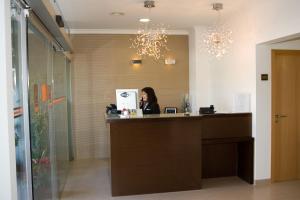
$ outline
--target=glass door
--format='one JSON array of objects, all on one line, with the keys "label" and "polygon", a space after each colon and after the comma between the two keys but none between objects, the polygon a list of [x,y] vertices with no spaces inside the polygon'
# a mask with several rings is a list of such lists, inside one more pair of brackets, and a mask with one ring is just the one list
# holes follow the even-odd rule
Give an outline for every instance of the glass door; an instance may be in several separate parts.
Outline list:
[{"label": "glass door", "polygon": [[72,139],[72,95],[71,90],[72,92],[71,83],[71,61],[67,59],[66,60],[66,70],[67,88],[67,104],[68,122],[68,133],[69,155],[69,159],[70,161],[74,160],[73,150]]},{"label": "glass door", "polygon": [[28,24],[27,36],[28,42],[28,54],[29,76],[29,90],[30,124],[31,146],[32,167],[33,193],[34,199],[40,200],[45,199],[57,199],[56,161],[55,154],[55,147],[53,130],[54,128],[53,115],[51,107],[52,99],[52,82],[53,48],[51,43],[33,24],[29,19]]},{"label": "glass door", "polygon": [[55,48],[59,51],[54,51],[53,75],[53,80],[52,84],[53,92],[53,100],[51,106],[53,112],[54,120],[55,145],[56,159],[57,180],[59,193],[61,193],[64,187],[66,180],[68,172],[69,166],[69,144],[68,129],[69,129],[68,125],[67,94],[67,81],[66,62],[66,58],[63,53],[57,48]]},{"label": "glass door", "polygon": [[13,70],[14,108],[14,120],[15,136],[16,158],[17,182],[18,199],[21,200],[32,199],[31,165],[30,150],[30,146],[28,114],[28,110],[27,79],[27,60],[26,44],[26,21],[24,13],[24,10],[21,5],[14,1],[11,1],[11,19],[12,41],[12,66]]},{"label": "glass door", "polygon": [[35,199],[39,200],[50,199],[54,200],[58,198],[64,187],[68,173],[72,140],[68,137],[71,135],[70,119],[69,88],[71,87],[69,78],[70,64],[62,50],[33,12],[28,12],[25,7],[16,0],[11,0],[12,53],[14,98],[14,113],[16,156],[16,160],[18,196],[18,200],[28,200]]}]

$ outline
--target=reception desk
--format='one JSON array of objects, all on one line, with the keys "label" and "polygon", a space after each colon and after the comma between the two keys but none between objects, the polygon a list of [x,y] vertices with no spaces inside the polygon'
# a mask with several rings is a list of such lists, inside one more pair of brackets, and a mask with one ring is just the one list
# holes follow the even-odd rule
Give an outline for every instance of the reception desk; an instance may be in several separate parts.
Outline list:
[{"label": "reception desk", "polygon": [[106,116],[106,120],[109,126],[110,166],[111,188],[112,196],[165,192],[187,190],[201,189],[202,185],[202,179],[207,178],[229,176],[238,176],[249,183],[253,184],[253,139],[251,135],[251,124],[252,118],[251,113],[239,113],[235,114],[194,115],[174,114],[148,115],[141,117],[120,118],[119,116]]}]

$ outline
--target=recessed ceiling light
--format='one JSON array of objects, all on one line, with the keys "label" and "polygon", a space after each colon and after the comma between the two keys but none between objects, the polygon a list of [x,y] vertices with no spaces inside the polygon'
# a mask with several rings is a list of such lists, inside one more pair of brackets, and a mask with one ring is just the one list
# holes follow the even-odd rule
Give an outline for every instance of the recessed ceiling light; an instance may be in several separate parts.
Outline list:
[{"label": "recessed ceiling light", "polygon": [[139,21],[144,23],[152,21],[148,18],[142,18],[140,19],[139,20]]},{"label": "recessed ceiling light", "polygon": [[123,12],[111,12],[110,15],[115,16],[124,16],[126,14]]}]

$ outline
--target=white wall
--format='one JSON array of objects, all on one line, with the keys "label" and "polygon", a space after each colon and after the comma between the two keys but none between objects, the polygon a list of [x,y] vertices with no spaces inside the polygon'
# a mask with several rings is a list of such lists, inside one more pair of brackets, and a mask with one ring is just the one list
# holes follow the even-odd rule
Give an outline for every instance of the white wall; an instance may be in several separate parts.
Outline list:
[{"label": "white wall", "polygon": [[197,91],[198,84],[196,84],[196,77],[197,79],[196,72],[197,67],[196,62],[197,53],[196,48],[196,36],[195,29],[191,29],[189,35],[189,87],[190,101],[193,113],[196,110],[197,106],[197,99],[200,99],[195,95],[199,94],[195,91]]},{"label": "white wall", "polygon": [[12,200],[17,199],[16,180],[16,170],[15,153],[14,132],[13,121],[14,123],[13,112],[13,102],[12,73],[11,46],[10,13],[10,0],[1,0],[0,3],[0,112],[0,158],[1,162],[0,175],[0,199],[7,200]]},{"label": "white wall", "polygon": [[[263,1],[255,0],[249,1],[240,8],[240,10],[234,13],[226,19],[227,24],[233,31],[234,42],[229,54],[219,61],[213,60],[209,61],[208,57],[205,58],[209,63],[211,70],[209,74],[211,82],[209,93],[206,94],[207,91],[190,91],[201,94],[199,95],[192,94],[190,95],[199,97],[194,101],[199,102],[206,96],[211,96],[211,103],[215,105],[217,111],[232,111],[233,99],[234,95],[240,93],[251,93],[251,110],[253,114],[253,135],[255,137],[255,179],[270,179],[270,133],[268,129],[270,122],[267,117],[269,109],[265,104],[268,97],[264,95],[269,91],[270,87],[265,83],[258,84],[256,69],[256,45],[260,43],[270,41],[279,38],[300,33],[300,14],[299,10],[300,4],[300,0],[267,0]],[[204,76],[200,72],[203,66],[199,62],[191,66],[191,71],[196,71],[195,80],[200,79]],[[263,95],[267,99],[256,98],[256,95]],[[256,118],[256,110],[260,110],[258,118]],[[200,44],[195,41],[196,45],[195,49],[199,48]],[[196,51],[196,57],[203,57]],[[256,84],[262,87],[256,91]],[[200,33],[196,33],[195,38],[200,37]],[[264,88],[264,93],[260,90]],[[258,127],[256,125],[260,121]],[[226,9],[226,4],[223,8]]]},{"label": "white wall", "polygon": [[[279,49],[300,50],[300,40],[295,40],[293,41],[284,42],[273,44],[267,44],[257,45],[256,52],[256,99],[257,105],[256,110],[257,118],[256,129],[260,132],[265,134],[260,135],[259,140],[257,138],[256,145],[258,150],[263,147],[259,152],[261,158],[266,158],[265,162],[257,162],[256,165],[257,169],[262,169],[264,168],[269,169],[268,173],[268,177],[272,176],[271,175],[271,122],[272,118],[271,113],[271,78],[271,53],[272,49]],[[261,81],[260,78],[261,74],[269,74],[269,81]]]},{"label": "white wall", "polygon": [[200,107],[206,107],[211,105],[211,65],[209,61],[208,56],[202,49],[199,43],[201,40],[201,34],[205,29],[205,27],[194,27],[189,34],[189,55],[190,59],[189,64],[189,90],[191,98],[192,112],[197,113]]}]

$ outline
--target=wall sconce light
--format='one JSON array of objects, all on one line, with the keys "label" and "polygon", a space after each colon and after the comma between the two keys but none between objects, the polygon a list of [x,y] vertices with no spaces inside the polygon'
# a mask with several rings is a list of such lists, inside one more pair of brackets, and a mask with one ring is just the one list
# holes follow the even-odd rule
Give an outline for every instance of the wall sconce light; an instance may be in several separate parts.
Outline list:
[{"label": "wall sconce light", "polygon": [[131,60],[132,64],[139,64],[137,65],[142,64],[142,60],[140,59],[133,59]]},{"label": "wall sconce light", "polygon": [[176,64],[176,60],[172,58],[166,58],[165,60],[165,64],[168,65],[172,65]]}]

